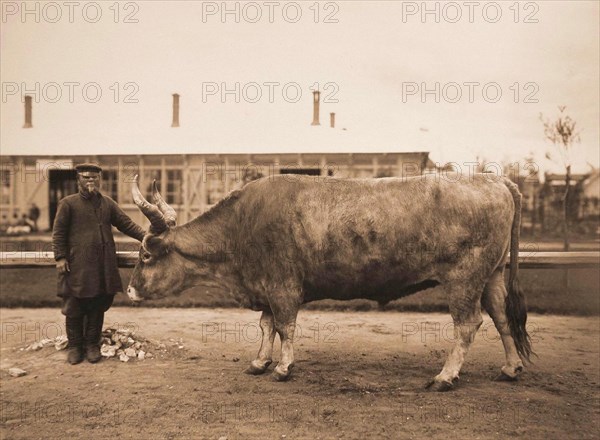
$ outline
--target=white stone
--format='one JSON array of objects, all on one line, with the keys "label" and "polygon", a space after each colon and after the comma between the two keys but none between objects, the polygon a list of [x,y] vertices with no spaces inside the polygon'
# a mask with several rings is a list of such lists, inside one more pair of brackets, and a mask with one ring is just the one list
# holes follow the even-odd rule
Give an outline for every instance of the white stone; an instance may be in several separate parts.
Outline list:
[{"label": "white stone", "polygon": [[26,371],[19,368],[13,367],[8,370],[8,372],[11,376],[16,377],[20,377],[26,375],[27,373]]},{"label": "white stone", "polygon": [[68,340],[66,336],[64,335],[60,335],[62,336],[58,336],[55,340],[55,344],[54,345],[56,350],[61,350],[66,349],[68,344]]},{"label": "white stone", "polygon": [[116,354],[116,350],[117,350],[115,346],[112,346],[104,344],[101,348],[101,355],[105,357],[114,357]]},{"label": "white stone", "polygon": [[24,350],[29,351],[35,351],[39,350],[43,348],[43,344],[40,342],[36,342],[31,344]]}]

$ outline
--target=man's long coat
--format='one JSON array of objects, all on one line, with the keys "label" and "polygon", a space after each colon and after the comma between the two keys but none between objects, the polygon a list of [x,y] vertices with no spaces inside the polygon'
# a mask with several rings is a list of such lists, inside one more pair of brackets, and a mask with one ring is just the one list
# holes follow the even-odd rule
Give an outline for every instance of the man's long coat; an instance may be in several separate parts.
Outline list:
[{"label": "man's long coat", "polygon": [[81,192],[67,197],[60,200],[53,228],[53,248],[55,260],[66,258],[70,267],[70,272],[58,275],[58,296],[65,297],[89,298],[104,294],[113,295],[123,290],[122,284],[117,264],[116,249],[111,227],[112,225],[125,234],[140,241],[144,238],[144,230],[128,217],[113,199],[102,194],[90,195]]}]

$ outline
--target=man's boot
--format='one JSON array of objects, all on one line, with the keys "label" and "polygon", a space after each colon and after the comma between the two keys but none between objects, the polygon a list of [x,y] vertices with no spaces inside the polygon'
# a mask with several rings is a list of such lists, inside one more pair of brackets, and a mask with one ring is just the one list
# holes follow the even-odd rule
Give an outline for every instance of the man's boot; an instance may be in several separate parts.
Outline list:
[{"label": "man's boot", "polygon": [[96,363],[102,358],[100,350],[101,338],[104,316],[104,312],[96,310],[87,313],[87,322],[85,338],[86,342],[86,352],[87,360],[92,363]]},{"label": "man's boot", "polygon": [[67,359],[69,363],[73,365],[82,362],[84,358],[84,353],[83,346],[84,342],[83,329],[83,316],[75,317],[66,316],[66,329],[68,341],[68,352]]}]

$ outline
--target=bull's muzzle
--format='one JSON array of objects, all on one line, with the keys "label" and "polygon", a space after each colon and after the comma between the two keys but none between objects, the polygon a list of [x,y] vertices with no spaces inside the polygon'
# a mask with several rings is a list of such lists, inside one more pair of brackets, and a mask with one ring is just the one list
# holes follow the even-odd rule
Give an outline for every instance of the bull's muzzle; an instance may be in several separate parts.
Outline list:
[{"label": "bull's muzzle", "polygon": [[128,286],[127,291],[127,293],[130,299],[134,302],[138,302],[142,301],[142,299],[138,294],[137,290],[133,287],[132,286]]}]

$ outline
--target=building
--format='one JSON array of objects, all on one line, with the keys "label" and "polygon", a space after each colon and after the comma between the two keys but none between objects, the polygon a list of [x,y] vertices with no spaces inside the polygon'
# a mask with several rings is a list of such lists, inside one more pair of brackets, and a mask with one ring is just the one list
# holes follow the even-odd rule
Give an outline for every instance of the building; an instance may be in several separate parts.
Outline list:
[{"label": "building", "polygon": [[146,220],[133,203],[131,196],[131,184],[135,175],[139,175],[140,186],[146,195],[150,195],[152,182],[155,178],[165,199],[178,213],[179,222],[187,222],[209,208],[229,192],[256,178],[292,173],[319,176],[369,177],[382,176],[408,176],[422,173],[428,158],[428,152],[354,153],[328,153],[193,154],[135,155],[86,155],[66,157],[56,156],[2,156],[0,179],[2,187],[0,205],[3,223],[9,222],[16,214],[19,218],[34,202],[40,209],[39,229],[43,230],[51,228],[59,200],[64,196],[77,192],[75,164],[82,162],[95,162],[103,167],[103,182],[102,191],[117,201],[124,210],[135,220],[144,224]]},{"label": "building", "polygon": [[[145,225],[147,221],[132,202],[131,187],[135,174],[139,175],[141,189],[149,195],[152,182],[155,178],[162,194],[178,213],[179,222],[187,222],[203,212],[232,190],[257,177],[291,173],[321,176],[368,177],[420,175],[427,167],[429,156],[428,152],[402,148],[377,139],[377,133],[358,133],[337,127],[335,113],[329,113],[328,124],[320,125],[320,93],[314,92],[312,104],[313,117],[288,127],[288,122],[257,127],[253,122],[232,130],[226,125],[209,126],[211,121],[203,119],[201,124],[180,123],[180,95],[174,94],[168,116],[173,119],[158,125],[155,113],[150,112],[133,123],[124,118],[97,113],[99,117],[82,119],[76,125],[70,121],[71,114],[59,116],[53,113],[44,113],[39,122],[32,121],[32,99],[25,99],[25,125],[3,127],[2,142],[3,151],[24,151],[37,153],[3,155],[0,164],[0,199],[1,223],[6,224],[28,212],[31,203],[35,203],[42,213],[38,222],[40,230],[51,229],[60,198],[77,191],[74,165],[81,162],[95,162],[103,167],[103,192],[114,198],[133,219]],[[68,151],[70,155],[50,155],[56,151]],[[161,108],[161,120],[167,116],[165,109]]]},{"label": "building", "polygon": [[600,216],[600,171],[598,168],[594,168],[587,179],[582,184],[582,197],[581,195],[582,202],[580,208],[580,217],[584,219],[590,218],[597,220]]}]

